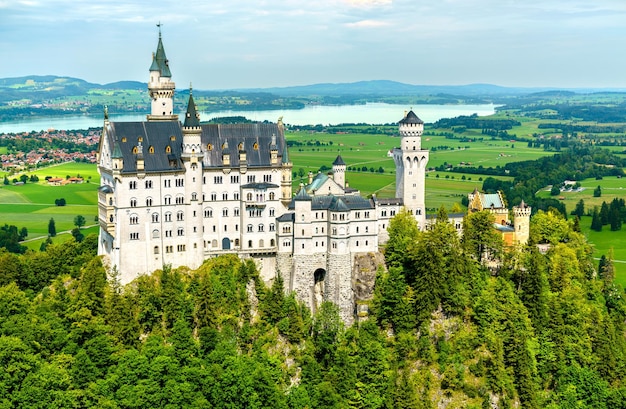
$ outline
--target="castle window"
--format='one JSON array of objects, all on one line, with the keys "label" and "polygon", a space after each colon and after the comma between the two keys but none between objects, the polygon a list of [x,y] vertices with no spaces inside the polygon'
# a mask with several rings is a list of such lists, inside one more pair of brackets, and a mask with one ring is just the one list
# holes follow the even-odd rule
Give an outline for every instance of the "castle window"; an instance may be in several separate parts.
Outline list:
[{"label": "castle window", "polygon": [[171,153],[171,148],[168,144],[168,146],[166,146],[165,151],[165,153],[169,153],[167,154]]},{"label": "castle window", "polygon": [[150,154],[154,154],[155,150],[153,146],[150,146],[148,151],[149,151]]},{"label": "castle window", "polygon": [[270,223],[269,227],[269,231],[271,231],[271,232],[275,231],[275,225],[274,223]]},{"label": "castle window", "polygon": [[269,214],[271,217],[275,216],[275,210],[274,208],[270,208],[269,210]]},{"label": "castle window", "polygon": [[357,239],[356,244],[357,248],[359,246],[359,242]]},{"label": "castle window", "polygon": [[212,246],[213,248],[217,248],[218,246],[218,241],[215,239],[213,239],[212,242]]},{"label": "castle window", "polygon": [[134,146],[132,150],[133,155],[134,154],[138,154],[138,147]]},{"label": "castle window", "polygon": [[235,231],[238,232],[239,231],[238,224],[235,224]]},{"label": "castle window", "polygon": [[173,253],[173,246],[166,246],[166,253]]},{"label": "castle window", "polygon": [[184,196],[180,195],[177,195],[176,200],[176,204],[184,204]]},{"label": "castle window", "polygon": [[155,230],[157,229],[153,230],[152,235],[153,238],[158,238],[160,237],[159,230]]},{"label": "castle window", "polygon": [[209,143],[208,145],[207,143],[207,149],[208,151],[212,151],[213,149],[213,145]]},{"label": "castle window", "polygon": [[270,246],[273,247],[275,246],[275,239],[271,239],[270,242]]},{"label": "castle window", "polygon": [[125,137],[123,137],[121,141],[125,143],[126,141],[127,143],[127,138]]},{"label": "castle window", "polygon": [[222,210],[223,217],[228,217],[228,208],[223,208],[223,212]]},{"label": "castle window", "polygon": [[369,231],[368,232],[369,229],[367,225],[365,228],[365,232],[368,233]]},{"label": "castle window", "polygon": [[264,230],[264,226],[263,224],[259,224],[258,226],[258,230],[259,232],[263,232]]},{"label": "castle window", "polygon": [[262,248],[264,247],[264,241],[265,240],[261,239],[259,241],[259,247]]},{"label": "castle window", "polygon": [[130,181],[129,184],[129,189],[133,190],[136,189],[137,189],[137,182],[135,181]]},{"label": "castle window", "polygon": [[252,193],[247,193],[246,197],[247,199],[247,201],[252,201],[252,197],[253,197]]},{"label": "castle window", "polygon": [[153,213],[152,216],[152,222],[155,223],[159,222],[159,214],[157,213]]},{"label": "castle window", "polygon": [[192,201],[197,201],[197,193],[193,192],[191,196],[192,196],[192,200],[191,198]]},{"label": "castle window", "polygon": [[170,140],[173,141],[177,140],[176,139],[176,138],[173,134],[171,137],[170,135]]},{"label": "castle window", "polygon": [[114,219],[113,215],[111,214],[109,217],[110,222],[113,223]]},{"label": "castle window", "polygon": [[247,227],[247,232],[253,232],[253,226],[252,224],[248,224]]},{"label": "castle window", "polygon": [[153,182],[150,180],[146,180],[145,183],[145,188],[147,189],[151,189],[153,186]]},{"label": "castle window", "polygon": [[238,208],[234,208],[234,216],[239,216],[240,214],[240,209]]},{"label": "castle window", "polygon": [[240,196],[238,192],[235,192],[233,195],[234,200],[239,200],[240,198]]},{"label": "castle window", "polygon": [[222,195],[222,199],[224,200],[228,200],[228,195],[225,191]]},{"label": "castle window", "polygon": [[249,240],[248,243],[248,248],[252,248],[253,247],[252,240]]},{"label": "castle window", "polygon": [[211,194],[211,201],[216,201],[217,199],[217,193],[213,192]]},{"label": "castle window", "polygon": [[204,209],[204,216],[205,218],[209,218],[213,217],[213,213],[211,208],[208,208]]},{"label": "castle window", "polygon": [[271,201],[275,200],[275,194],[274,192],[270,192],[269,195],[269,200]]},{"label": "castle window", "polygon": [[258,147],[258,143],[255,142],[253,146],[254,151],[255,150],[258,150],[259,146]]},{"label": "castle window", "polygon": [[130,233],[130,240],[139,240],[139,233]]},{"label": "castle window", "polygon": [[180,212],[177,212],[177,221],[183,221],[184,219],[184,213],[182,211],[178,211]]},{"label": "castle window", "polygon": [[184,236],[184,229],[181,227],[180,226],[177,230],[177,235],[180,236]]},{"label": "castle window", "polygon": [[284,241],[283,244],[284,247],[291,247],[291,242],[289,241]]},{"label": "castle window", "polygon": [[238,150],[240,151],[244,150],[244,147],[243,142],[240,142],[238,146]]},{"label": "castle window", "polygon": [[166,212],[164,216],[165,223],[166,222],[171,222],[172,220],[172,214],[170,212]]},{"label": "castle window", "polygon": [[136,207],[137,205],[137,199],[135,198],[131,198],[130,201],[130,207]]},{"label": "castle window", "polygon": [[146,201],[146,206],[150,207],[150,205],[151,207],[153,202],[152,198],[147,198]]},{"label": "castle window", "polygon": [[267,183],[271,183],[272,181],[272,175],[270,174],[265,174],[267,175],[263,175],[263,181]]},{"label": "castle window", "polygon": [[183,245],[177,245],[177,250],[178,252],[182,252],[186,251],[186,245],[182,244]]},{"label": "castle window", "polygon": [[139,223],[138,220],[138,216],[134,214],[132,216],[131,214],[129,221],[131,225],[135,225]]},{"label": "castle window", "polygon": [[356,230],[357,235],[359,232],[359,228],[357,225]]},{"label": "castle window", "polygon": [[247,183],[255,183],[255,175],[248,175],[247,178]]},{"label": "castle window", "polygon": [[159,246],[155,246],[154,249],[154,254],[157,255],[159,254]]},{"label": "castle window", "polygon": [[231,175],[230,180],[231,178],[231,183],[239,183],[239,176],[237,175]]},{"label": "castle window", "polygon": [[214,176],[214,183],[217,184],[222,184],[222,176]]},{"label": "castle window", "polygon": [[167,205],[171,205],[171,196],[165,196],[164,199],[164,204]]},{"label": "castle window", "polygon": [[182,178],[177,178],[175,183],[176,185],[176,187],[184,187],[184,179]]},{"label": "castle window", "polygon": [[234,243],[236,244],[233,244],[237,247],[239,247],[240,243],[239,239],[235,239]]}]

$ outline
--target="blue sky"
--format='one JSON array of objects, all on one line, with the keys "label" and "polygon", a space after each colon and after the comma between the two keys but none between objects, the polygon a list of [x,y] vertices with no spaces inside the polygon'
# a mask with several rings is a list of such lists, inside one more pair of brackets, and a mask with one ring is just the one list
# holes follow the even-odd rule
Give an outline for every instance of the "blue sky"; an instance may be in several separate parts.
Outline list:
[{"label": "blue sky", "polygon": [[0,78],[38,74],[68,75],[99,83],[127,80],[147,81],[152,52],[156,49],[158,31],[155,23],[161,21],[164,45],[177,86],[184,88],[191,82],[197,89],[227,89],[299,85],[327,82],[351,82],[363,80],[385,79],[414,84],[446,85],[480,83],[514,86],[626,88],[626,0],[316,0],[312,1],[280,0],[162,0],[158,1],[44,0],[0,0]]}]

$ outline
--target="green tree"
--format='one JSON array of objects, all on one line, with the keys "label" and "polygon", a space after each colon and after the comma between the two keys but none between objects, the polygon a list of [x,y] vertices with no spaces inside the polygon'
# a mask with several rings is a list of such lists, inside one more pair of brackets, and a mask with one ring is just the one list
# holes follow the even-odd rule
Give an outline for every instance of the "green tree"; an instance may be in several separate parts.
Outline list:
[{"label": "green tree", "polygon": [[559,185],[555,184],[551,187],[550,193],[552,196],[556,196],[560,194],[560,189]]},{"label": "green tree", "polygon": [[20,176],[20,181],[23,183],[27,183],[27,182],[29,178],[26,174],[24,174]]},{"label": "green tree", "polygon": [[493,226],[495,221],[494,215],[487,210],[479,212],[469,213],[464,217],[462,243],[464,250],[476,260],[481,261],[485,258],[499,257],[503,247],[502,240],[500,236]]},{"label": "green tree", "polygon": [[599,212],[597,206],[595,206],[594,209],[592,216],[591,229],[598,232],[602,230],[602,226],[603,226]]},{"label": "green tree", "polygon": [[574,211],[573,214],[578,216],[579,218],[583,217],[585,213],[584,201],[585,200],[581,199],[577,203]]},{"label": "green tree", "polygon": [[49,221],[48,226],[48,233],[49,237],[55,237],[56,235],[56,229],[55,222],[53,218],[52,217]]},{"label": "green tree", "polygon": [[5,174],[3,182],[4,185],[8,185],[10,184],[9,180]]},{"label": "green tree", "polygon": [[602,191],[601,186],[599,185],[594,189],[593,196],[596,197],[601,197]]},{"label": "green tree", "polygon": [[418,226],[414,216],[409,213],[406,209],[401,209],[391,220],[388,227],[389,239],[386,244],[384,252],[386,261],[389,266],[403,266],[407,264],[409,260],[409,250],[417,240],[420,234]]},{"label": "green tree", "polygon": [[74,219],[74,225],[79,229],[83,226],[85,225],[85,218],[81,215],[76,215]]}]

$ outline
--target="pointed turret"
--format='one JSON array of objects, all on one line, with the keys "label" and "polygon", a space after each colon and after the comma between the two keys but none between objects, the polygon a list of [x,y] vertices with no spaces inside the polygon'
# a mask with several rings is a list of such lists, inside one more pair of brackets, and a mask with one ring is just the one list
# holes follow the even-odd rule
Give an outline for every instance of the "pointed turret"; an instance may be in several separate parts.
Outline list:
[{"label": "pointed turret", "polygon": [[184,125],[182,125],[186,128],[195,128],[200,127],[199,114],[197,111],[195,103],[192,94],[192,88],[190,87],[188,104],[187,109],[185,116]]},{"label": "pointed turret", "polygon": [[159,22],[159,35],[157,48],[156,52],[152,54],[152,62],[150,68],[150,80],[148,84],[148,88],[151,101],[151,112],[147,117],[148,121],[169,120],[178,120],[178,116],[173,113],[173,99],[175,87],[175,83],[171,80],[171,73],[163,44],[161,32],[161,25]]},{"label": "pointed turret", "polygon": [[200,126],[199,116],[193,99],[191,86],[190,85],[189,98],[182,131],[183,135],[183,146],[182,159],[189,158],[193,164],[197,161],[201,154],[201,134],[202,130]]},{"label": "pointed turret", "polygon": [[332,164],[333,176],[333,180],[340,186],[345,189],[346,185],[345,177],[346,165],[340,154],[338,155],[335,160]]}]

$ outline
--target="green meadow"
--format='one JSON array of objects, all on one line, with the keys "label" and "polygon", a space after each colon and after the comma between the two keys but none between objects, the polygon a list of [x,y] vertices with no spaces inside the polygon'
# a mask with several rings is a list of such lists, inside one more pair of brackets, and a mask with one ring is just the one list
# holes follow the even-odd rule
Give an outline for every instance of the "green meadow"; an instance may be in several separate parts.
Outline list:
[{"label": "green meadow", "polygon": [[[0,224],[15,225],[19,228],[26,227],[29,233],[28,239],[48,235],[48,221],[54,217],[57,233],[74,228],[73,220],[75,216],[80,215],[85,217],[87,225],[95,224],[94,220],[97,214],[97,196],[98,180],[96,166],[92,164],[78,163],[73,162],[40,169],[26,174],[30,176],[35,173],[41,181],[35,183],[29,182],[23,185],[0,185]],[[67,175],[72,176],[80,175],[85,178],[85,182],[81,184],[70,184],[62,186],[51,186],[43,179],[47,176],[66,178]],[[55,206],[55,199],[65,198],[67,206]],[[19,178],[20,174],[9,176],[10,180],[14,177]]]}]

